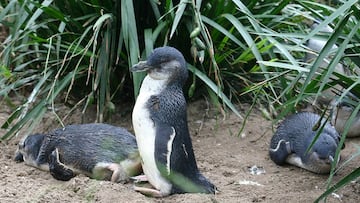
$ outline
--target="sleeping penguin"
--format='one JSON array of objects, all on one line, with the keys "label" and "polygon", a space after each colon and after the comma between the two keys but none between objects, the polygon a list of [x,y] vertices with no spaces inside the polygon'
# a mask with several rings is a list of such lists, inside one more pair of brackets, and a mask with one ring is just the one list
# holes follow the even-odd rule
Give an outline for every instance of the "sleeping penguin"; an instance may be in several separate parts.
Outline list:
[{"label": "sleeping penguin", "polygon": [[[321,118],[319,115],[308,112],[302,112],[300,113],[294,114],[286,118],[280,124],[271,140],[269,152],[271,160],[273,160],[276,164],[283,165],[286,163],[300,167],[315,173],[321,173],[319,174],[329,173],[331,169],[331,163],[334,161],[335,153],[339,143],[340,137],[334,127],[327,122],[324,127],[318,138],[311,149],[307,152],[305,152],[320,129],[320,127],[316,130],[313,129]],[[322,120],[321,124],[325,123]]]},{"label": "sleeping penguin", "polygon": [[78,174],[83,174],[95,179],[106,180],[110,180],[114,182],[125,182],[129,180],[131,176],[139,175],[141,172],[141,165],[135,137],[125,129],[105,124],[82,124],[78,125],[71,125],[60,128],[46,134],[35,134],[27,136],[24,140],[19,143],[15,156],[15,160],[40,169],[46,171],[50,171],[51,175],[56,179],[65,181],[69,180]]},{"label": "sleeping penguin", "polygon": [[[174,47],[167,47],[156,48],[151,54],[146,61],[140,62],[132,67],[133,72],[147,71],[147,75],[143,82],[132,113],[133,125],[141,159],[145,178],[154,188],[150,188],[135,186],[135,190],[147,195],[155,197],[161,197],[176,193],[215,193],[215,186],[199,172],[195,158],[187,123],[186,101],[184,97],[182,88],[188,77],[188,73],[185,60],[182,54]],[[144,176],[135,178],[136,180],[144,180]]]}]

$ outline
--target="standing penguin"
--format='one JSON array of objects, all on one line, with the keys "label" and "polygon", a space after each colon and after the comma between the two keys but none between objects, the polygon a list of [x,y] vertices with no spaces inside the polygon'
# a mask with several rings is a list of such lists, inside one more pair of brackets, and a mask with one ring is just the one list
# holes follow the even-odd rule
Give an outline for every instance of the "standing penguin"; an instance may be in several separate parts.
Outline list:
[{"label": "standing penguin", "polygon": [[[305,59],[304,61],[307,63],[312,63],[317,59],[318,55],[324,48],[327,42],[327,40],[325,39],[311,38],[307,41],[306,46],[313,52],[306,52]],[[336,95],[337,94],[333,93],[343,89],[341,85],[338,84],[328,89],[324,89],[320,96],[317,98],[320,100],[318,100],[320,104],[328,105]],[[326,69],[327,69],[330,64],[331,60],[333,57],[332,55],[328,55],[328,56],[324,58],[320,66],[321,68],[316,71],[320,74],[324,74],[322,72]],[[338,63],[335,68],[334,72],[346,75],[348,71],[341,63]],[[319,30],[323,33],[333,33],[334,31],[330,26],[326,26]],[[316,29],[319,25],[320,22],[316,22],[311,26],[311,30],[312,30]],[[333,51],[338,49],[338,45],[334,44],[331,49]]]},{"label": "standing penguin", "polygon": [[142,162],[143,171],[148,181],[156,189],[135,186],[135,190],[147,195],[157,197],[161,197],[176,193],[215,193],[215,186],[200,173],[197,166],[189,133],[187,122],[186,101],[184,97],[182,88],[188,77],[188,73],[185,60],[182,54],[176,49],[172,47],[161,47],[154,50],[146,61],[140,62],[132,67],[133,72],[147,71],[147,75],[143,81],[132,115],[134,129]]},{"label": "standing penguin", "polygon": [[24,140],[19,143],[15,156],[15,161],[24,162],[28,165],[50,172],[53,177],[57,179],[66,181],[78,174],[83,174],[93,178],[104,180],[110,180],[114,182],[118,182],[127,181],[130,177],[141,173],[140,157],[138,151],[135,137],[126,130],[126,129],[105,124],[93,124],[69,125],[46,134],[35,134],[27,136]]},{"label": "standing penguin", "polygon": [[[321,118],[319,115],[308,112],[302,112],[300,113],[294,114],[288,117],[282,122],[280,124],[271,140],[269,152],[271,158],[276,164],[281,165],[288,163],[316,173],[329,173],[331,169],[331,164],[334,160],[335,154],[339,141],[340,137],[334,127],[327,122],[324,127],[318,138],[311,149],[307,153],[306,151],[313,139],[317,134],[321,127],[316,130],[313,129],[317,124]],[[320,127],[325,122],[322,120]]]}]

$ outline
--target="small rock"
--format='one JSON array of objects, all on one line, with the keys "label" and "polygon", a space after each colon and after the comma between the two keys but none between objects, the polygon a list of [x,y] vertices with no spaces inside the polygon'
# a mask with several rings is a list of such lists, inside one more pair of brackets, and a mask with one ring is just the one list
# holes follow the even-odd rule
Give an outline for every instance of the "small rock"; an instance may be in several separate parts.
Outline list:
[{"label": "small rock", "polygon": [[255,165],[249,168],[249,170],[250,174],[255,175],[265,174],[266,173],[264,168],[263,167],[259,167]]}]

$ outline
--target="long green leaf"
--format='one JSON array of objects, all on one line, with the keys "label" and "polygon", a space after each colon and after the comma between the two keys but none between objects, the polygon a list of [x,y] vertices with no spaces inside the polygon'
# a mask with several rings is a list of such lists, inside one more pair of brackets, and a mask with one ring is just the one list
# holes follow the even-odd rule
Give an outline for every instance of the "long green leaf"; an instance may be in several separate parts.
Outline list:
[{"label": "long green leaf", "polygon": [[[303,86],[300,91],[299,96],[297,101],[299,102],[301,97],[304,93],[304,91],[306,87],[312,79],[317,71],[319,66],[323,63],[323,61],[327,56],[329,52],[330,52],[341,33],[346,23],[349,19],[351,15],[349,13],[348,16],[347,14],[343,20],[342,20],[337,28],[326,43],[319,55],[312,66],[310,70],[311,70],[308,74]],[[334,66],[337,64],[333,64]],[[318,28],[314,29],[315,30]]]},{"label": "long green leaf", "polygon": [[[135,19],[135,15],[134,10],[133,1],[121,0],[121,5],[122,33],[124,37],[125,46],[127,50],[129,62],[128,60],[128,64],[130,69],[133,65],[137,63],[140,57],[140,53],[138,41],[137,29],[137,25]],[[142,75],[135,73],[133,74],[134,94],[136,98],[138,95],[142,79],[143,79],[143,75]]]},{"label": "long green leaf", "polygon": [[216,84],[212,81],[203,73],[190,64],[187,64],[189,70],[205,83],[224,103],[240,118],[243,119],[243,118],[236,108],[232,103],[228,97],[222,92]]},{"label": "long green leaf", "polygon": [[320,202],[323,199],[332,193],[346,185],[357,178],[360,177],[360,168],[358,168],[354,170],[349,174],[343,178],[337,183],[324,192],[321,196],[314,201],[316,203]]},{"label": "long green leaf", "polygon": [[299,43],[303,44],[306,41],[311,38],[317,33],[325,28],[329,23],[333,21],[340,16],[341,16],[345,13],[347,13],[346,11],[350,9],[354,4],[358,3],[358,0],[351,0],[347,1],[342,5],[334,12],[329,16],[327,17],[313,30]]},{"label": "long green leaf", "polygon": [[290,70],[295,70],[299,72],[308,72],[311,71],[307,68],[305,68],[298,66],[290,64],[282,63],[278,62],[264,61],[258,61],[259,64],[262,64],[266,66],[282,68]]},{"label": "long green leaf", "polygon": [[181,19],[183,15],[186,8],[186,7],[188,0],[181,0],[178,5],[178,8],[175,14],[174,21],[173,19],[173,23],[170,34],[170,39],[171,39],[176,30]]}]

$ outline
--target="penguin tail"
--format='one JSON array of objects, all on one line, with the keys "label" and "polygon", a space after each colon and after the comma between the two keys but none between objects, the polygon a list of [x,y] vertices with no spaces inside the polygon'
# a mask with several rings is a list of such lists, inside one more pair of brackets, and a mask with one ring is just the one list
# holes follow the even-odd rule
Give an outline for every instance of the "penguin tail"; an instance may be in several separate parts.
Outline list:
[{"label": "penguin tail", "polygon": [[201,174],[199,174],[198,177],[198,181],[197,185],[199,185],[199,187],[202,191],[200,192],[203,193],[215,194],[215,193],[217,190],[216,186],[212,183],[204,176]]},{"label": "penguin tail", "polygon": [[187,177],[181,174],[176,173],[172,173],[172,174],[169,178],[173,185],[171,194],[172,193],[200,193],[215,194],[216,188],[209,180],[200,173],[196,173],[196,175],[191,177]]}]

